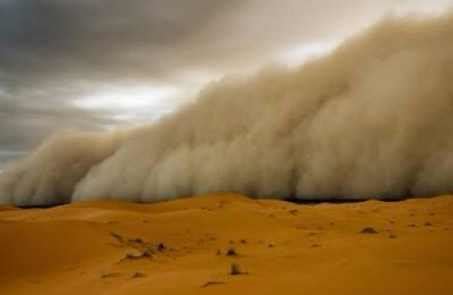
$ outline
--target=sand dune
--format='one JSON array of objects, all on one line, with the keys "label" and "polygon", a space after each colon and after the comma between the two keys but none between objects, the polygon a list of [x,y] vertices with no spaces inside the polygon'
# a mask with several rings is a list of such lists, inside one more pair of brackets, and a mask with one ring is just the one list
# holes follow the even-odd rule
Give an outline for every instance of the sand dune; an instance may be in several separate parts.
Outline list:
[{"label": "sand dune", "polygon": [[[356,294],[453,294],[453,219],[453,197],[448,196],[431,199],[419,199],[393,203],[370,201],[361,203],[304,205],[268,200],[253,200],[237,195],[224,194],[148,205],[116,202],[79,203],[47,209],[7,210],[0,209],[0,294],[243,294],[247,292],[251,294]],[[231,264],[238,264],[240,275],[230,275]]]}]

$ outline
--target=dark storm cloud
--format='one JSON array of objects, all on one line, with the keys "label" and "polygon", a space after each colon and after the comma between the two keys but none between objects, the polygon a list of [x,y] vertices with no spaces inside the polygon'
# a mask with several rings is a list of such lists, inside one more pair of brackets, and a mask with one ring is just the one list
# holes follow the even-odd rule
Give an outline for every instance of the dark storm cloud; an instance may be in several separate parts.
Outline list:
[{"label": "dark storm cloud", "polygon": [[[390,8],[400,5],[422,5],[452,2],[448,0],[427,1],[419,0],[349,0],[345,1],[329,0],[312,1],[292,0],[234,0],[224,1],[202,0],[0,0],[0,149],[27,149],[53,131],[65,128],[95,129],[117,124],[114,114],[104,110],[81,110],[73,103],[75,99],[95,93],[99,85],[115,85],[127,82],[175,85],[199,72],[206,74],[239,70],[269,59],[274,53],[300,43],[336,38],[356,30],[375,20]],[[156,117],[157,110],[149,110],[149,117]],[[140,117],[146,117],[147,109],[140,109]]]},{"label": "dark storm cloud", "polygon": [[229,1],[227,5],[216,1],[198,0],[185,2],[170,0],[161,1],[81,0],[76,1],[62,0],[20,0],[10,1],[0,0],[0,149],[27,149],[55,130],[66,128],[94,129],[118,123],[105,111],[87,111],[79,109],[72,104],[73,99],[95,90],[98,84],[124,80],[160,80],[174,72],[175,63],[182,64],[183,57],[178,58],[174,51],[185,47],[184,43],[203,28],[214,18],[221,19],[237,1]]},{"label": "dark storm cloud", "polygon": [[125,73],[131,78],[137,79],[141,77],[154,78],[172,70],[176,64],[187,58],[174,54],[176,50],[190,50],[185,43],[209,24],[213,18],[220,18],[239,1],[219,1],[199,0],[191,1],[157,0],[148,1],[142,0],[131,1],[113,0],[86,0],[70,1],[66,0],[54,1],[19,0],[0,2],[0,59],[1,71],[10,87],[19,85],[23,81],[44,83],[57,72],[60,79],[83,79],[87,77],[101,79],[124,78]]},{"label": "dark storm cloud", "polygon": [[385,0],[380,2],[351,0],[341,2],[332,0],[312,1],[287,0],[283,1],[234,0],[228,1],[196,0],[185,1],[175,0],[22,0],[8,1],[2,0],[0,4],[0,76],[6,87],[24,87],[64,80],[94,79],[99,80],[129,79],[168,80],[187,68],[216,69],[233,68],[242,63],[251,63],[272,51],[299,42],[317,38],[328,38],[337,32],[347,31],[364,17],[368,18],[380,13],[379,8],[396,1]]}]

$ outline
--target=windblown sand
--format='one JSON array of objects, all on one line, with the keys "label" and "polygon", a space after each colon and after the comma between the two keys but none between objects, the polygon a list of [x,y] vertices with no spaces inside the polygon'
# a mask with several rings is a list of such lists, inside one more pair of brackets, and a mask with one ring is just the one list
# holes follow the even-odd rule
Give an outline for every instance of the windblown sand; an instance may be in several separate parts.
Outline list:
[{"label": "windblown sand", "polygon": [[[448,196],[431,199],[422,199],[388,203],[374,201],[342,204],[300,205],[279,201],[253,200],[237,195],[226,194],[147,205],[114,202],[81,203],[46,209],[16,210],[4,207],[0,209],[0,294],[189,294],[321,294],[453,294],[453,197]],[[230,275],[232,263],[239,275]]]}]

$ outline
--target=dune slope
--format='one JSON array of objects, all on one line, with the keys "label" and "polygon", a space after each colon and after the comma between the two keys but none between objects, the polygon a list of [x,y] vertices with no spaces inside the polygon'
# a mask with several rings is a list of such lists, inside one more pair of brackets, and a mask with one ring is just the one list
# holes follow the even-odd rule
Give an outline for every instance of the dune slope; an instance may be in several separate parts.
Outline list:
[{"label": "dune slope", "polygon": [[[249,292],[267,294],[453,294],[453,220],[453,197],[447,196],[431,199],[417,199],[392,203],[370,201],[361,203],[305,205],[269,200],[252,200],[240,195],[223,194],[148,205],[114,202],[79,203],[47,209],[0,210],[0,294],[229,294]],[[230,275],[232,264],[236,264],[239,275]]]}]

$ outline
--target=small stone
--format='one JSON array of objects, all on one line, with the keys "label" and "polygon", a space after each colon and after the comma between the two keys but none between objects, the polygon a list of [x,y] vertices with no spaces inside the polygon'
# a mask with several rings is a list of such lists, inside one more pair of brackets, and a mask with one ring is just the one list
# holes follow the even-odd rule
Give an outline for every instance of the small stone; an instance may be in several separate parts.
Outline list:
[{"label": "small stone", "polygon": [[240,266],[238,264],[234,263],[232,265],[231,263],[230,270],[230,275],[239,275],[244,274],[241,271]]},{"label": "small stone", "polygon": [[154,252],[152,249],[147,247],[147,248],[144,249],[142,254],[144,258],[145,257],[151,257]]},{"label": "small stone", "polygon": [[160,252],[164,251],[165,249],[166,251],[166,247],[164,243],[159,243],[157,246],[157,250]]},{"label": "small stone", "polygon": [[365,234],[376,234],[379,232],[377,231],[372,227],[367,227],[363,229],[360,232],[360,233]]},{"label": "small stone", "polygon": [[297,209],[293,209],[288,212],[292,215],[297,215],[298,214],[298,210]]},{"label": "small stone", "polygon": [[115,273],[106,273],[101,275],[101,277],[102,279],[113,278],[121,276],[121,274],[117,272],[113,272]]},{"label": "small stone", "polygon": [[229,248],[226,253],[226,256],[237,256],[237,253],[235,249],[233,248]]},{"label": "small stone", "polygon": [[119,242],[122,243],[124,240],[122,236],[116,233],[112,232],[111,231],[110,235]]}]

